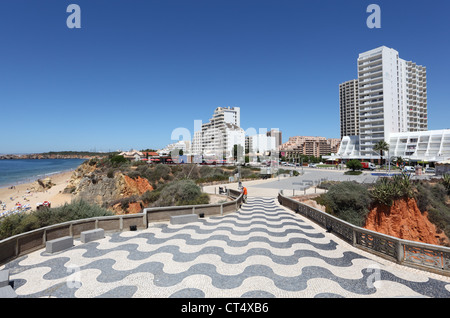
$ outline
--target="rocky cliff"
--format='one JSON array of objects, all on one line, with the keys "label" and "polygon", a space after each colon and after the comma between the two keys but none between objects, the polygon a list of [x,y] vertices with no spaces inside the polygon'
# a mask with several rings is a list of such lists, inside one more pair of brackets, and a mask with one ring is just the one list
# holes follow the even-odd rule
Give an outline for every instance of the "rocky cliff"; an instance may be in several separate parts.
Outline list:
[{"label": "rocky cliff", "polygon": [[[148,191],[152,191],[153,189],[148,180],[138,177],[134,179],[129,177],[121,172],[117,172],[112,175],[109,175],[97,170],[95,165],[82,164],[74,171],[70,180],[65,190],[66,193],[71,193],[75,199],[81,199],[89,203],[94,203],[100,205],[109,206],[110,203],[127,198],[136,198]],[[142,205],[137,198],[136,202],[128,201],[125,210],[116,204],[112,209],[117,213],[132,213],[141,212]]]},{"label": "rocky cliff", "polygon": [[415,199],[409,198],[395,200],[392,206],[381,205],[377,205],[372,208],[367,216],[366,221],[365,228],[370,230],[407,240],[416,241],[430,244],[450,246],[450,240],[445,234],[437,230],[436,226],[429,221],[428,216],[426,212],[422,213],[418,207]]}]

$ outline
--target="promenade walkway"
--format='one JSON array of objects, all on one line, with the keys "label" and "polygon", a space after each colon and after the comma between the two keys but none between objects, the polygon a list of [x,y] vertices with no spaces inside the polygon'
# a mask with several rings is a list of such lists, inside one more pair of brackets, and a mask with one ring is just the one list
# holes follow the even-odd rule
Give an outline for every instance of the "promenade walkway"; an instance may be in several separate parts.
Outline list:
[{"label": "promenade walkway", "polygon": [[160,297],[164,298],[177,297],[195,298],[246,297],[421,297],[450,298],[450,278],[400,266],[354,248],[308,220],[279,205],[274,197],[250,197],[238,212],[223,216],[206,218],[184,225],[172,225],[168,222],[152,223],[144,230],[108,234],[104,239],[84,244],[75,239],[75,246],[65,251],[50,255],[42,249],[19,258],[1,267],[10,270],[10,279],[14,281],[15,290],[19,297]]}]

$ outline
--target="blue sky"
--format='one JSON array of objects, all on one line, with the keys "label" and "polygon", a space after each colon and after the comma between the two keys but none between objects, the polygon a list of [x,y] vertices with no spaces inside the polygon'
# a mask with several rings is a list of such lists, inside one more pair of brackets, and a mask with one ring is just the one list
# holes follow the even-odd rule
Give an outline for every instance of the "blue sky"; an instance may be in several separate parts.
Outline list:
[{"label": "blue sky", "polygon": [[[195,120],[208,121],[217,106],[237,106],[241,108],[241,124],[243,128],[280,128],[285,142],[290,136],[303,135],[339,138],[339,83],[356,78],[356,60],[359,53],[384,45],[396,49],[402,58],[427,67],[428,91],[429,129],[450,128],[450,89],[448,77],[450,73],[450,26],[448,19],[450,4],[448,0],[419,1],[341,0],[111,0],[1,0],[0,5],[0,95],[1,121],[0,153],[23,153],[65,150],[95,150],[99,151],[160,148],[171,142],[171,132],[178,127],[186,127],[193,133]],[[81,29],[68,29],[66,7],[73,2],[81,7]],[[381,7],[381,29],[368,29],[366,7],[373,2]]]}]

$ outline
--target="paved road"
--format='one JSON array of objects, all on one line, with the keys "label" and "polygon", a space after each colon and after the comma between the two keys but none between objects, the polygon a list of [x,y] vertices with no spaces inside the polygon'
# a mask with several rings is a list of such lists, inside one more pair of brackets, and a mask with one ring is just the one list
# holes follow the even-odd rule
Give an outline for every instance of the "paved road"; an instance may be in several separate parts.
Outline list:
[{"label": "paved road", "polygon": [[[247,187],[249,197],[276,197],[281,189],[287,195],[293,195],[317,193],[324,192],[321,190],[314,187],[324,180],[347,181],[355,181],[361,183],[372,183],[376,181],[378,177],[373,175],[369,172],[363,172],[363,174],[356,176],[345,175],[343,170],[325,169],[303,168],[303,174],[295,177],[282,177],[263,180],[246,181],[242,183]],[[238,189],[238,183],[230,183],[204,187],[202,191],[209,193],[218,193],[218,187],[224,187],[232,189]],[[301,172],[301,168],[297,168],[296,170]]]},{"label": "paved road", "polygon": [[238,212],[219,217],[201,219],[197,222],[181,225],[171,225],[166,222],[152,224],[148,229],[141,231],[114,233],[98,241],[82,244],[77,239],[74,248],[52,255],[40,250],[19,258],[2,267],[9,269],[18,297],[184,297],[188,298],[211,297],[374,297],[450,297],[450,278],[440,276],[399,266],[353,248],[308,220],[279,205],[276,199],[251,197]]},{"label": "paved road", "polygon": [[[340,170],[326,170],[310,168],[311,169],[305,168],[303,170],[303,174],[295,177],[276,179],[271,182],[264,183],[257,185],[257,187],[266,188],[276,188],[286,190],[298,189],[302,190],[302,189],[310,187],[312,183],[312,185],[316,185],[325,180],[340,181],[355,181],[359,183],[372,183],[376,181],[379,177],[373,175],[369,172],[363,172],[363,174],[355,176],[349,175],[344,175],[344,171]],[[301,172],[300,168],[296,170]]]}]

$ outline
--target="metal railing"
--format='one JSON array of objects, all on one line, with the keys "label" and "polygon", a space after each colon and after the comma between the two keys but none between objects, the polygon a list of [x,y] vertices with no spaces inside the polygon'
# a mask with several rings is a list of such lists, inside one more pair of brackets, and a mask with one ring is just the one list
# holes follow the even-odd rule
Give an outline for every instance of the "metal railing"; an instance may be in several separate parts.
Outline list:
[{"label": "metal railing", "polygon": [[450,276],[450,248],[446,247],[400,239],[395,237],[365,229],[351,224],[303,203],[279,194],[278,199],[280,204],[310,219],[329,231],[335,234],[348,243],[376,255],[400,264],[428,271],[447,276]]}]

